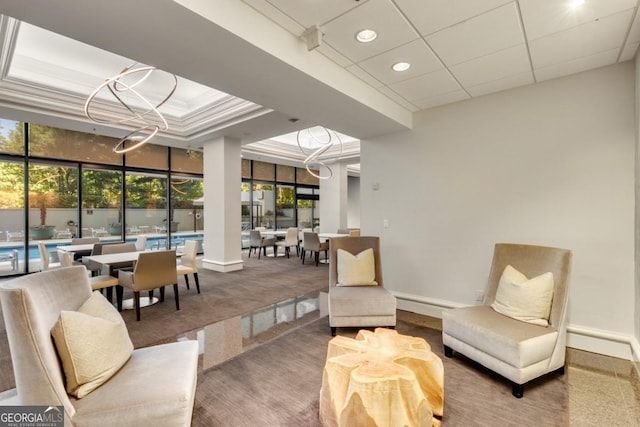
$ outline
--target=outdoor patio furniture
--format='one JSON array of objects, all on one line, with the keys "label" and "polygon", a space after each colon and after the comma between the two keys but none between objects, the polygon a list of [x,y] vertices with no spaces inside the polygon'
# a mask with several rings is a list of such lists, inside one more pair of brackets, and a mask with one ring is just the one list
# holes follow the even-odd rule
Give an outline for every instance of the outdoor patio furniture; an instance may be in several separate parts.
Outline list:
[{"label": "outdoor patio furniture", "polygon": [[68,229],[61,230],[55,229],[54,232],[54,238],[57,239],[71,239],[73,236],[70,230],[67,228]]},{"label": "outdoor patio furniture", "polygon": [[17,271],[19,268],[19,255],[18,250],[13,249],[11,253],[8,253],[0,254],[0,262],[10,262],[12,269],[12,271]]},{"label": "outdoor patio furniture", "polygon": [[13,232],[9,231],[6,231],[6,241],[9,242],[20,241],[24,241],[24,231],[17,231]]},{"label": "outdoor patio furniture", "polygon": [[103,227],[99,227],[101,228],[92,228],[92,235],[95,237],[108,237],[109,235],[108,231]]}]

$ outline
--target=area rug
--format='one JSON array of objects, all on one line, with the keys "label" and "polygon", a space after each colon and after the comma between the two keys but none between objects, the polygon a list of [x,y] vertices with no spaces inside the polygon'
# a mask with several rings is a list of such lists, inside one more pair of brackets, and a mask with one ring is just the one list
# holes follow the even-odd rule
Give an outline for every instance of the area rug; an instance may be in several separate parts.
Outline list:
[{"label": "area rug", "polygon": [[[328,321],[326,317],[295,329],[271,341],[254,348],[222,364],[204,371],[199,375],[192,426],[280,426],[311,427],[320,426],[318,418],[318,402],[327,345],[330,339]],[[526,386],[524,399],[517,399],[512,396],[510,383],[464,357],[444,358],[442,351],[441,331],[398,320],[397,329],[399,333],[425,338],[437,355],[443,359],[445,371],[445,404],[442,425],[450,426],[568,426],[568,387],[565,377],[553,373]],[[338,333],[353,337],[357,330],[340,329]]]}]

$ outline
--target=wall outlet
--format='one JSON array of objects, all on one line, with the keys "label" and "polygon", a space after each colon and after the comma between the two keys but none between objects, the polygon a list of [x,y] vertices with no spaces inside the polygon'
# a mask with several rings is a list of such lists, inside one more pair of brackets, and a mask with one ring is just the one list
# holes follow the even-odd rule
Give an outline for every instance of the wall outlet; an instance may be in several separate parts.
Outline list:
[{"label": "wall outlet", "polygon": [[476,298],[475,296],[475,301],[477,304],[481,304],[483,302],[484,298],[484,291],[482,290],[476,290],[475,292]]}]

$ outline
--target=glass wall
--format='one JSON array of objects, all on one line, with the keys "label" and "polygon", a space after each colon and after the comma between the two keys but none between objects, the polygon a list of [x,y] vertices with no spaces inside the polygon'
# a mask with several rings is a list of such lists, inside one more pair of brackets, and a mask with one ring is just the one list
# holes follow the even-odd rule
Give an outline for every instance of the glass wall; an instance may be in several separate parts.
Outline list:
[{"label": "glass wall", "polygon": [[295,203],[294,205],[295,195],[294,186],[277,185],[276,212],[276,223],[278,228],[296,227],[295,208]]},{"label": "glass wall", "polygon": [[41,263],[36,241],[44,241],[55,261],[56,246],[69,244],[73,237],[97,236],[102,240],[120,240],[135,241],[137,234],[148,234],[148,247],[162,248],[173,246],[186,238],[202,239],[203,218],[202,205],[202,153],[149,144],[136,151],[123,155],[112,153],[117,139],[34,124],[0,119],[0,255],[0,275],[18,274],[40,270]]}]

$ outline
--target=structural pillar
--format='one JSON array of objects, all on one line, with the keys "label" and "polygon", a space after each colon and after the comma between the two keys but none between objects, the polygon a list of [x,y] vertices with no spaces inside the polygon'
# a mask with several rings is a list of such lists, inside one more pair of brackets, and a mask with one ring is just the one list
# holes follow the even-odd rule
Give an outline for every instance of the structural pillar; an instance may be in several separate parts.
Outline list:
[{"label": "structural pillar", "polygon": [[204,239],[203,243],[204,257],[202,261],[203,268],[223,272],[237,271],[243,268],[241,253],[241,199],[240,195],[241,181],[241,142],[234,138],[224,137],[207,142],[203,146],[204,180]]},{"label": "structural pillar", "polygon": [[340,228],[347,228],[348,214],[348,183],[347,164],[342,162],[337,162],[329,165],[333,172],[331,178],[320,180],[320,231],[335,233]]}]

